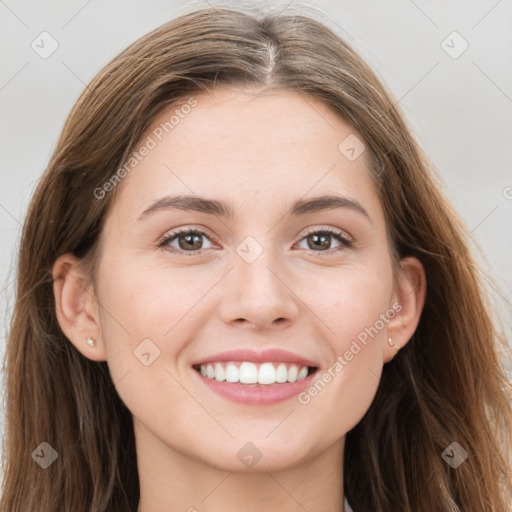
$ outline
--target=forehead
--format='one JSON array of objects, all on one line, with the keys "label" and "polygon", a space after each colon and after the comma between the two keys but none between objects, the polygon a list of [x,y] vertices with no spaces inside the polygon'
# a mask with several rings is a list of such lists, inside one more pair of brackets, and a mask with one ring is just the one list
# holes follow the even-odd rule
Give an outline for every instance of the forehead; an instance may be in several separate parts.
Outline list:
[{"label": "forehead", "polygon": [[268,210],[274,204],[289,203],[304,196],[338,192],[366,202],[375,202],[377,198],[368,170],[365,150],[357,159],[347,158],[343,141],[361,141],[362,137],[339,115],[318,99],[291,91],[268,92],[223,88],[191,97],[161,112],[153,121],[136,148],[138,155],[132,166],[125,166],[128,171],[120,184],[116,201],[125,218],[136,219],[148,204],[166,194],[183,194],[222,199],[241,207],[249,199],[258,202],[261,209]]}]

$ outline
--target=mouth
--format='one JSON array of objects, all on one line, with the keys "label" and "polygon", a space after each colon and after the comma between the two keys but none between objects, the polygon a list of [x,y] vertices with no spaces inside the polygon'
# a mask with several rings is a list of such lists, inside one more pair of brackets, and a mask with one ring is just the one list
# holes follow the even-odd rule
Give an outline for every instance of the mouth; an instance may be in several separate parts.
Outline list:
[{"label": "mouth", "polygon": [[250,406],[270,406],[294,398],[311,385],[319,367],[293,363],[268,361],[260,363],[249,361],[214,361],[206,363],[192,365],[193,370],[207,389],[216,395],[235,403]]},{"label": "mouth", "polygon": [[270,361],[261,363],[256,363],[249,361],[220,361],[193,365],[193,369],[206,379],[213,380],[220,382],[267,386],[299,382],[314,374],[319,369],[315,366],[309,366],[283,362],[274,362]]}]

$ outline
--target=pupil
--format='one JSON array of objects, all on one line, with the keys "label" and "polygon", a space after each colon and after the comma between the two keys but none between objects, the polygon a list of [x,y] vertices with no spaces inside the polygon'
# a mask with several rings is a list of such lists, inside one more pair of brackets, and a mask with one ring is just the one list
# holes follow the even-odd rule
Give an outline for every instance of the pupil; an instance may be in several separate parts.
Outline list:
[{"label": "pupil", "polygon": [[316,247],[320,247],[328,249],[330,248],[330,243],[327,241],[330,235],[326,235],[324,234],[320,235],[316,234],[310,235],[310,236],[316,244],[319,240],[323,240],[321,245],[316,245]]},{"label": "pupil", "polygon": [[[187,235],[182,235],[185,239],[186,241],[184,245],[180,243],[180,247],[183,248],[188,248],[197,249],[201,247],[195,247],[193,246],[196,244],[200,246],[201,236],[196,234],[185,234]],[[181,242],[182,238],[180,238]]]}]

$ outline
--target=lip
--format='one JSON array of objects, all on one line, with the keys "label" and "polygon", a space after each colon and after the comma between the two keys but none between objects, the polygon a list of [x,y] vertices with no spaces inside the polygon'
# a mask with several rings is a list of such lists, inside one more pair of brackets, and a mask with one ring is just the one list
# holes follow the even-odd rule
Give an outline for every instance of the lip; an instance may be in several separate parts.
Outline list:
[{"label": "lip", "polygon": [[192,366],[216,362],[243,361],[258,363],[271,362],[296,364],[303,366],[319,367],[319,364],[304,357],[282,349],[274,348],[257,352],[251,349],[238,349],[215,354],[192,363]]},{"label": "lip", "polygon": [[318,370],[320,364],[307,358],[283,349],[273,348],[257,352],[251,349],[238,349],[215,354],[196,361],[192,365],[192,370],[203,383],[214,393],[235,403],[257,406],[263,406],[276,404],[296,396],[310,386],[317,372],[313,371],[305,378],[299,381],[291,383],[261,384],[252,384],[230,383],[208,378],[200,374],[196,369],[199,365],[218,362],[243,361],[258,363],[270,362],[295,364],[302,366],[313,367]]},{"label": "lip", "polygon": [[283,383],[266,385],[256,384],[229,383],[225,381],[219,381],[205,377],[195,370],[191,369],[212,392],[233,402],[246,405],[259,406],[266,406],[276,404],[289,399],[299,394],[312,384],[312,382],[318,371],[311,372],[305,379],[291,383]]}]

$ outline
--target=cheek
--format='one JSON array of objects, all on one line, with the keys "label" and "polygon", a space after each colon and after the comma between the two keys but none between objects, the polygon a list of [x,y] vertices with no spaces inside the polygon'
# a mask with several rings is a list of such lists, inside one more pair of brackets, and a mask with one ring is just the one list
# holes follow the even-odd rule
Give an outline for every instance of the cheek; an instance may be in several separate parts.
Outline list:
[{"label": "cheek", "polygon": [[390,308],[390,300],[392,296],[393,288],[392,273],[391,268],[383,266],[354,266],[350,268],[342,269],[335,275],[330,275],[311,290],[308,300],[320,318],[329,327],[331,343],[338,354],[348,349],[351,340],[358,338],[363,343],[369,328],[372,334],[371,338],[377,338],[383,332],[390,318],[386,318],[386,313]]},{"label": "cheek", "polygon": [[332,421],[332,428],[339,432],[346,432],[355,426],[364,415],[374,398],[379,382],[383,364],[383,351],[387,338],[386,334],[387,324],[396,315],[389,303],[392,291],[392,272],[383,267],[371,269],[367,267],[343,272],[334,280],[331,279],[323,294],[323,302],[317,301],[318,315],[329,329],[326,336],[330,345],[332,360],[327,369],[321,371],[311,387],[299,397],[299,402],[314,416],[325,416],[326,421]]},{"label": "cheek", "polygon": [[104,311],[103,317],[107,326],[122,333],[122,337],[134,343],[142,336],[161,340],[175,329],[183,318],[196,307],[210,287],[219,279],[210,272],[202,271],[197,267],[171,269],[160,266],[132,265],[127,262],[120,262],[102,275],[100,295]]},{"label": "cheek", "polygon": [[[107,349],[107,362],[112,380],[121,399],[135,417],[140,419],[147,425],[160,425],[164,420],[166,411],[171,411],[173,407],[191,407],[184,390],[178,382],[180,376],[175,370],[174,363],[190,335],[190,318],[193,318],[194,306],[205,292],[206,284],[181,278],[184,272],[165,272],[146,267],[142,268],[120,260],[101,275],[100,302],[102,335]],[[190,410],[199,416],[201,411]]]},{"label": "cheek", "polygon": [[106,347],[109,367],[114,383],[130,373],[130,379],[140,379],[142,389],[146,384],[146,392],[150,393],[170,377],[166,369],[180,376],[183,369],[176,367],[180,354],[200,325],[204,323],[204,304],[208,303],[206,295],[219,281],[218,272],[198,266],[171,268],[160,265],[154,266],[137,264],[121,257],[111,259],[111,264],[105,264],[99,276],[98,296],[101,304],[100,310],[102,334]]}]

